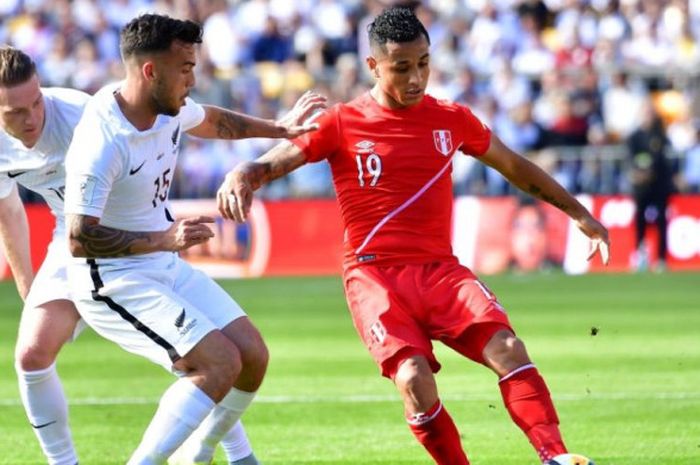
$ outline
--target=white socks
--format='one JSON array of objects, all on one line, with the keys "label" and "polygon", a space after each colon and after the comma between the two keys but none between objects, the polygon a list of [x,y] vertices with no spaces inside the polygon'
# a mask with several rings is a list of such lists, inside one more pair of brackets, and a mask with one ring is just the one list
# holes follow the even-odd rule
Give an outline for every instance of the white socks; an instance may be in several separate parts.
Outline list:
[{"label": "white socks", "polygon": [[[229,392],[216,406],[187,441],[183,448],[192,462],[201,463],[208,463],[213,457],[216,446],[232,428],[253,400],[256,394],[239,390],[232,387]],[[249,443],[247,456],[251,453]],[[247,439],[244,432],[243,437],[247,444]]]},{"label": "white socks", "polygon": [[237,421],[233,427],[225,434],[221,441],[221,445],[226,455],[228,462],[232,463],[247,457],[251,455],[253,451],[241,421]]},{"label": "white socks", "polygon": [[73,444],[68,423],[68,412],[66,398],[54,364],[45,369],[34,371],[23,371],[19,366],[15,366],[18,377],[20,394],[29,421],[32,425],[43,452],[48,461],[49,465],[75,465],[78,460]]},{"label": "white socks", "polygon": [[211,398],[186,378],[182,378],[171,385],[161,398],[159,406],[148,427],[139,446],[126,465],[164,465],[167,459],[190,435],[211,412],[216,405]]}]

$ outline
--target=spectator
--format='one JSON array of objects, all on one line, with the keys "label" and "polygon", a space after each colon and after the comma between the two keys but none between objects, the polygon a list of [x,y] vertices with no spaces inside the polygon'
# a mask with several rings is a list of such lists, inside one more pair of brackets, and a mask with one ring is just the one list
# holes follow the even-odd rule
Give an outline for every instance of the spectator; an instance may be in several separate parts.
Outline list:
[{"label": "spectator", "polygon": [[652,105],[648,104],[643,110],[641,124],[639,128],[631,134],[627,141],[630,158],[629,175],[636,209],[635,214],[635,237],[636,253],[632,263],[638,271],[646,270],[649,265],[649,252],[644,239],[648,220],[653,220],[658,230],[657,259],[656,269],[661,270],[665,268],[667,249],[667,223],[666,212],[668,204],[668,199],[672,190],[672,179],[671,172],[666,155],[669,145],[660,117]]}]

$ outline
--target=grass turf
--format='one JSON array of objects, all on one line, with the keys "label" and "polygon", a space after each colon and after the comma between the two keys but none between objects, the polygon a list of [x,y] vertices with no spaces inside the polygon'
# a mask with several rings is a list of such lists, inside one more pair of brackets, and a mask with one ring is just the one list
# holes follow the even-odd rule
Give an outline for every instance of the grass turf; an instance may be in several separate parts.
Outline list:
[{"label": "grass turf", "polygon": [[[593,457],[598,465],[700,465],[700,274],[661,274],[565,276],[561,274],[489,277],[484,280],[497,293],[553,393],[569,448]],[[402,419],[402,408],[392,385],[378,376],[377,370],[353,331],[338,278],[288,278],[228,281],[221,283],[249,313],[269,343],[272,358],[267,380],[243,421],[257,454],[266,465],[297,464],[430,464],[430,460],[410,435]],[[58,365],[71,406],[70,414],[75,440],[83,465],[125,464],[156,407],[157,399],[172,379],[164,370],[133,356],[88,331],[62,351]],[[436,344],[437,353],[444,366],[437,378],[444,402],[457,423],[473,465],[522,465],[538,463],[521,431],[512,424],[501,403],[495,379],[490,372]],[[11,357],[21,307],[12,283],[2,282],[0,292],[0,464],[43,464],[42,456],[19,403]],[[215,464],[226,463],[220,450]]]}]

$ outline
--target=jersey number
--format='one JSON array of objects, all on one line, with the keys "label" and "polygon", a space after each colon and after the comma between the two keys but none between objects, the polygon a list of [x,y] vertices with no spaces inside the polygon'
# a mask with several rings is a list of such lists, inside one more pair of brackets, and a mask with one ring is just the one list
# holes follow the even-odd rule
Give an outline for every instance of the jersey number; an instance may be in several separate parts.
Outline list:
[{"label": "jersey number", "polygon": [[356,160],[358,171],[358,178],[360,187],[365,187],[365,167],[367,172],[371,177],[369,185],[373,187],[377,184],[382,172],[382,165],[381,158],[376,153],[370,153],[367,157],[363,164],[362,155],[356,155]]},{"label": "jersey number", "polygon": [[162,203],[167,199],[170,182],[169,175],[171,170],[169,168],[163,172],[162,177],[162,183],[160,178],[156,178],[154,182],[155,188],[155,192],[152,204],[154,208],[157,206],[157,202],[159,199]]}]

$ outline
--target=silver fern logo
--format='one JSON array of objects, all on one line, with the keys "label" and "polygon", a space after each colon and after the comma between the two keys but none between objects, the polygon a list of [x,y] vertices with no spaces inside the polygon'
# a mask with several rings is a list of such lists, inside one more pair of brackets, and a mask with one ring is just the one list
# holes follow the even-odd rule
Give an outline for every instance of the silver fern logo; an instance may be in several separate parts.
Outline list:
[{"label": "silver fern logo", "polygon": [[184,308],[183,309],[179,316],[176,318],[174,323],[175,327],[179,329],[183,327],[186,315],[186,312]]}]

